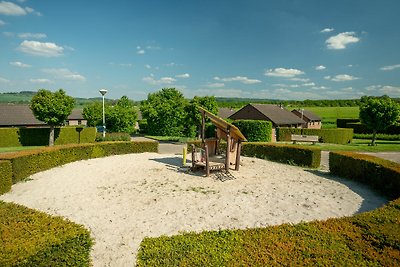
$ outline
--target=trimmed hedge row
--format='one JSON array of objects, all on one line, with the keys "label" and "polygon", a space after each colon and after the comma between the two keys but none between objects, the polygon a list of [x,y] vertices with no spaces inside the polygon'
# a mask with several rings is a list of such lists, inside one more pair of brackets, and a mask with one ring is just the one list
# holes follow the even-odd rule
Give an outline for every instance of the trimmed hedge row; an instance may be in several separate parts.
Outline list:
[{"label": "trimmed hedge row", "polygon": [[0,201],[0,232],[1,236],[0,247],[0,266],[24,266],[28,267],[33,266],[91,266],[90,252],[93,242],[88,231],[83,226],[78,225],[60,217],[53,217],[45,213],[37,211],[12,203],[7,203]]},{"label": "trimmed hedge row", "polygon": [[269,142],[271,141],[272,133],[272,124],[270,121],[256,120],[238,120],[231,123],[234,125],[240,130],[249,142]]},{"label": "trimmed hedge row", "polygon": [[290,224],[260,228],[241,230],[231,230],[209,231],[198,233],[186,233],[176,236],[152,238],[146,238],[142,241],[137,258],[137,266],[400,266],[400,235],[395,233],[400,233],[400,201],[399,199],[379,209],[351,217],[316,221],[308,223]]},{"label": "trimmed hedge row", "polygon": [[[0,147],[32,146],[47,146],[49,141],[49,128],[0,128]],[[96,133],[96,129],[93,127],[64,127],[60,128],[55,128],[55,145],[73,144],[84,143],[92,143],[95,141]]]},{"label": "trimmed hedge row", "polygon": [[[400,134],[393,135],[385,134],[376,134],[376,140],[380,140],[395,141],[400,141]],[[354,134],[354,139],[367,139],[371,140],[372,138],[372,134]]]},{"label": "trimmed hedge row", "polygon": [[[354,129],[354,133],[361,134],[371,134],[373,130],[368,129],[365,125],[360,122],[360,119],[337,119],[337,127],[344,128],[352,128]],[[391,125],[393,126],[389,126],[386,130],[380,131],[379,132],[379,133],[386,134],[400,134],[400,125]]]},{"label": "trimmed hedge row", "polygon": [[[295,165],[308,167],[313,168],[317,168],[320,166],[321,156],[321,151],[318,147],[314,147],[308,146],[306,147],[282,144],[259,142],[242,142],[241,156],[255,157],[268,160],[282,163]],[[187,150],[189,154],[191,151],[191,145],[193,144],[197,147],[201,147],[201,141],[192,141],[187,143]],[[219,149],[221,153],[225,153],[226,149],[226,143],[221,143]]]},{"label": "trimmed hedge row", "polygon": [[369,185],[376,190],[393,199],[400,197],[400,164],[390,161],[368,155],[351,152],[330,152],[329,161],[330,170],[333,174],[360,182]]},{"label": "trimmed hedge row", "polygon": [[353,129],[349,128],[347,129],[343,128],[331,129],[319,129],[297,128],[289,128],[279,127],[277,130],[277,141],[287,141],[285,142],[291,141],[291,134],[304,135],[315,135],[319,136],[319,142],[323,143],[342,144],[347,144],[351,142],[353,138]]},{"label": "trimmed hedge row", "polygon": [[[350,217],[338,218],[292,225],[288,224],[263,228],[235,230],[210,231],[199,233],[186,233],[176,236],[152,238],[146,238],[142,241],[137,258],[137,266],[285,266],[400,266],[400,197],[381,208]],[[400,164],[390,162],[365,155],[347,152],[331,152],[330,157],[331,172],[338,175],[354,177],[361,182],[375,186],[383,186],[381,191],[389,197],[395,198],[400,196]],[[385,182],[392,185],[386,187]],[[369,176],[366,172],[372,172]],[[389,174],[389,178],[383,178]]]},{"label": "trimmed hedge row", "polygon": [[4,160],[0,160],[0,195],[9,191],[10,189],[11,191],[12,181],[12,166],[10,161]]},{"label": "trimmed hedge row", "polygon": [[309,147],[305,147],[288,145],[268,143],[243,143],[241,155],[245,156],[261,158],[283,163],[309,167],[313,168],[317,168],[320,166],[321,156],[321,151],[319,148]]},{"label": "trimmed hedge row", "polygon": [[[13,153],[4,154],[0,154],[0,160],[4,160],[9,161],[12,167],[12,182],[16,183],[35,173],[68,163],[79,160],[122,154],[148,152],[158,152],[158,142],[148,141],[146,142],[105,142],[93,144],[71,145],[48,147],[35,150],[30,150]],[[6,178],[2,178],[3,174],[0,174],[0,181],[6,180]],[[0,185],[0,188],[7,187],[7,185]]]}]

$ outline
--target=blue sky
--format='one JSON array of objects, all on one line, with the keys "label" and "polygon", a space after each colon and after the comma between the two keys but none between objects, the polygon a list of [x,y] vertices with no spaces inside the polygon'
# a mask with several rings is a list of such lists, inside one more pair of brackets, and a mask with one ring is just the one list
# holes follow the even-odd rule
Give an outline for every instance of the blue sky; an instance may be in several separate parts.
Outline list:
[{"label": "blue sky", "polygon": [[338,99],[359,98],[364,95],[387,95],[400,98],[400,0],[334,0],[330,1],[312,0],[246,0],[204,0],[198,1],[166,0],[104,0],[90,1],[0,0],[0,92],[12,92],[45,88],[53,91],[61,87],[70,95],[76,97],[98,97],[100,88],[108,89],[107,98],[119,98],[124,95],[134,100],[146,99],[148,94],[166,87],[176,87],[187,97],[210,95],[228,97],[265,98],[272,99]]}]

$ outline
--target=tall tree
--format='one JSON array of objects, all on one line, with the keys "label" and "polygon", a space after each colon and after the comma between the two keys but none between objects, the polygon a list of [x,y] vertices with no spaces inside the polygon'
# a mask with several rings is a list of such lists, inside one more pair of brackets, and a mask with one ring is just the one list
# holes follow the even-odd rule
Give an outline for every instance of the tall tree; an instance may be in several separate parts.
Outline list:
[{"label": "tall tree", "polygon": [[167,136],[183,136],[185,125],[184,125],[186,116],[185,111],[185,107],[187,103],[182,93],[174,88],[164,88],[157,92],[149,94],[147,100],[142,101],[140,109],[143,117],[147,120],[148,130],[149,134]]},{"label": "tall tree", "polygon": [[54,130],[55,126],[60,126],[68,117],[71,113],[74,106],[74,99],[66,94],[64,90],[60,89],[54,93],[50,91],[44,89],[40,89],[37,94],[33,96],[31,102],[30,107],[34,114],[37,119],[46,123],[50,126],[49,146],[54,146]]},{"label": "tall tree", "polygon": [[218,105],[216,100],[214,96],[207,96],[201,97],[195,96],[185,108],[187,115],[185,122],[185,135],[189,137],[194,137],[200,128],[201,126],[202,118],[198,108],[202,107],[206,109],[212,113],[218,115]]},{"label": "tall tree", "polygon": [[360,112],[359,116],[361,121],[368,129],[372,130],[373,134],[371,144],[373,146],[375,145],[376,135],[377,131],[382,131],[388,128],[389,126],[397,124],[400,119],[400,105],[387,96],[384,96],[379,98],[373,97],[364,97],[361,99]]},{"label": "tall tree", "polygon": [[134,130],[134,126],[137,119],[137,113],[134,105],[132,101],[127,98],[126,96],[122,96],[117,102],[114,106],[108,108],[106,114],[106,121],[107,129],[112,132],[123,132],[132,133]]},{"label": "tall tree", "polygon": [[100,102],[91,102],[84,107],[82,113],[83,117],[87,120],[87,125],[92,127],[103,124],[102,123],[102,103]]}]

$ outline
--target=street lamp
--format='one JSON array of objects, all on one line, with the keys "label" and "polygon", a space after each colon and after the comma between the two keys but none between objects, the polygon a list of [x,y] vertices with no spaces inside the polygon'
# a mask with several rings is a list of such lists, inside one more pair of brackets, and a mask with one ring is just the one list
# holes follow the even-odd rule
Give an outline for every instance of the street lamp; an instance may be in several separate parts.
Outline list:
[{"label": "street lamp", "polygon": [[103,133],[102,135],[104,139],[105,137],[106,128],[105,123],[105,109],[104,96],[107,92],[107,90],[106,89],[102,89],[98,91],[101,93],[102,97],[102,102],[103,106],[102,104],[103,110]]}]

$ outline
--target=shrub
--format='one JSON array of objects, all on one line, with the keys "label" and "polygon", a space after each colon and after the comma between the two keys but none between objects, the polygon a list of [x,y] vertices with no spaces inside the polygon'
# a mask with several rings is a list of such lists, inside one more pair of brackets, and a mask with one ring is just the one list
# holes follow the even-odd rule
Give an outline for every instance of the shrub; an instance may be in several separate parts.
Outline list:
[{"label": "shrub", "polygon": [[[0,128],[0,147],[30,146],[47,146],[49,141],[49,128]],[[64,127],[60,128],[55,128],[55,143],[56,145],[84,143],[90,143],[95,141],[95,135],[96,131],[94,127]]]},{"label": "shrub", "polygon": [[233,122],[233,125],[237,126],[249,142],[269,142],[271,141],[272,129],[272,123],[268,121],[258,120],[238,120]]},{"label": "shrub", "polygon": [[90,266],[90,252],[93,242],[88,231],[82,226],[71,222],[60,217],[55,217],[12,203],[7,203],[0,201],[0,231],[1,235],[0,250],[0,266],[86,266]]},{"label": "shrub", "polygon": [[338,129],[319,129],[297,128],[288,128],[279,127],[277,130],[277,141],[291,141],[291,134],[306,135],[315,135],[319,136],[319,142],[323,143],[344,144],[350,143],[353,138],[353,129],[336,128]]},{"label": "shrub", "polygon": [[399,216],[400,200],[397,200],[382,208],[348,218],[338,218],[293,225],[289,224],[244,230],[231,230],[209,231],[198,233],[186,233],[174,236],[165,236],[154,238],[146,238],[142,241],[137,258],[137,266],[278,266],[398,266],[400,262],[400,235],[396,234],[400,232]]},{"label": "shrub", "polygon": [[12,179],[13,183],[16,183],[35,173],[42,171],[74,161],[106,156],[131,153],[152,152],[158,152],[158,142],[146,141],[148,142],[104,142],[96,144],[69,145],[53,147],[48,147],[40,149],[23,151],[0,155],[0,160],[7,160],[11,163],[12,169]]},{"label": "shrub", "polygon": [[12,166],[10,162],[11,161],[1,160],[0,161],[0,195],[10,190],[12,185]]},{"label": "shrub", "polygon": [[139,127],[139,132],[143,134],[149,133],[148,132],[148,127],[147,120],[145,119],[140,120],[138,121]]},{"label": "shrub", "polygon": [[400,197],[400,165],[394,162],[371,156],[352,152],[330,152],[329,163],[331,173],[369,185],[376,190],[392,198],[396,198]]},{"label": "shrub", "polygon": [[[377,134],[376,137],[377,140],[397,141],[400,141],[400,134]],[[371,140],[372,138],[372,134],[354,134],[354,139],[366,139]]]},{"label": "shrub", "polygon": [[96,142],[113,141],[129,141],[131,140],[131,136],[127,133],[106,133],[105,139],[104,137],[103,139],[102,133],[97,133],[96,136]]},{"label": "shrub", "polygon": [[319,148],[309,147],[304,147],[287,145],[266,143],[243,143],[241,155],[246,156],[261,158],[283,163],[309,167],[313,168],[317,168],[320,166],[321,156],[321,151]]}]

